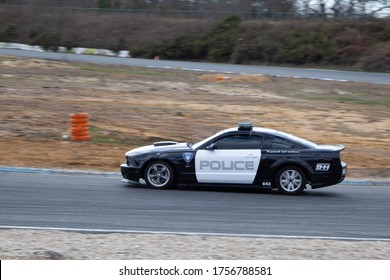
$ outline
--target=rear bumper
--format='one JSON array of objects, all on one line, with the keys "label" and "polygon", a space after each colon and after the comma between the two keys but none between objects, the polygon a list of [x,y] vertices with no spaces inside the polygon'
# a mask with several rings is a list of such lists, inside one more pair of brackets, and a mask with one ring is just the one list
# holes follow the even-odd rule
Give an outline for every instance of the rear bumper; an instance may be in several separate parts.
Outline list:
[{"label": "rear bumper", "polygon": [[347,163],[345,162],[341,162],[342,170],[340,181],[341,182],[345,179],[347,172]]},{"label": "rear bumper", "polygon": [[138,168],[130,167],[126,164],[121,164],[120,169],[123,179],[126,180],[138,183],[140,178],[140,173]]},{"label": "rear bumper", "polygon": [[327,174],[321,174],[317,173],[311,185],[313,189],[325,187],[335,185],[341,183],[345,179],[347,172],[347,163],[343,162],[341,162],[341,168],[338,168],[337,171]]}]

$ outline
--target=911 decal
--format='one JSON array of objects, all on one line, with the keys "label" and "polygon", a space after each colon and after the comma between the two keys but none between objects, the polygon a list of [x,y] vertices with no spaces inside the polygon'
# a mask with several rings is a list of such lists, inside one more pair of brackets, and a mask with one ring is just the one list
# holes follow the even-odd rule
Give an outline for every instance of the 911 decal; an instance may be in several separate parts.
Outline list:
[{"label": "911 decal", "polygon": [[330,163],[318,163],[317,162],[315,171],[322,171],[326,172],[329,171],[330,167]]}]

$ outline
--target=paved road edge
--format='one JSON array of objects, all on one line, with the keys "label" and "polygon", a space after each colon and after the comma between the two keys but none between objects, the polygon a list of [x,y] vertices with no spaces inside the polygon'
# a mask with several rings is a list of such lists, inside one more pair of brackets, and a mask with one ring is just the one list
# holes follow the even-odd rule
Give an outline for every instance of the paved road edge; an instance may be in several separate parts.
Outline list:
[{"label": "paved road edge", "polygon": [[[0,166],[0,172],[6,172],[27,173],[50,174],[58,174],[81,175],[96,175],[108,177],[119,177],[121,176],[119,172],[110,172],[94,170],[88,170],[66,169],[46,169],[38,168],[22,167],[4,166]],[[365,178],[363,179],[347,179],[342,182],[343,185],[381,186],[390,186],[390,178],[386,179],[375,179]]]}]

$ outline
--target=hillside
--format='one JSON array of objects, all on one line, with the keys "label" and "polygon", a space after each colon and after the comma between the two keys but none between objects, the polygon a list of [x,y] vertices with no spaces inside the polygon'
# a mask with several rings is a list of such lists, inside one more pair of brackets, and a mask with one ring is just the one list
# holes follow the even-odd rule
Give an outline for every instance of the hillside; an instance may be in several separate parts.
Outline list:
[{"label": "hillside", "polygon": [[48,49],[56,50],[58,46],[73,47],[89,47],[115,50],[128,49],[133,57],[152,58],[157,55],[164,59],[222,62],[259,65],[288,65],[358,69],[373,71],[390,71],[390,19],[362,19],[358,20],[309,18],[287,19],[244,19],[234,14],[225,18],[215,17],[199,18],[170,15],[164,16],[160,14],[112,11],[57,9],[30,6],[22,8],[5,8],[0,6],[0,42],[14,42],[40,45]]},{"label": "hillside", "polygon": [[[186,71],[59,62],[0,56],[0,108],[0,165],[111,171],[119,172],[119,166],[124,160],[124,153],[132,148],[163,140],[190,141],[195,143],[222,129],[236,126],[238,121],[251,120],[257,126],[273,128],[293,134],[321,144],[343,144],[347,146],[340,156],[349,164],[348,178],[388,178],[390,166],[389,147],[390,136],[389,85],[269,77],[258,75],[230,75],[222,80],[216,79],[216,74]],[[86,142],[70,141],[69,114],[88,111],[90,118],[90,128],[91,140]]]}]

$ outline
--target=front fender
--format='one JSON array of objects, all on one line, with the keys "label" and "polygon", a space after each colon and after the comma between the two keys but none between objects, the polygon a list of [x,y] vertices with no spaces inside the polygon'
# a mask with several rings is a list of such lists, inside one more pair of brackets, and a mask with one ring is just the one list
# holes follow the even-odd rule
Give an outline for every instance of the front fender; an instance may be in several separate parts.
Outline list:
[{"label": "front fender", "polygon": [[175,174],[178,174],[177,165],[177,164],[166,155],[168,154],[162,153],[152,153],[154,154],[149,154],[141,157],[139,158],[140,170],[140,177],[144,179],[144,175],[146,167],[152,162],[155,161],[162,161],[166,162],[171,165],[172,169],[174,170]]}]

